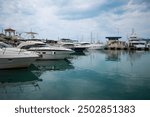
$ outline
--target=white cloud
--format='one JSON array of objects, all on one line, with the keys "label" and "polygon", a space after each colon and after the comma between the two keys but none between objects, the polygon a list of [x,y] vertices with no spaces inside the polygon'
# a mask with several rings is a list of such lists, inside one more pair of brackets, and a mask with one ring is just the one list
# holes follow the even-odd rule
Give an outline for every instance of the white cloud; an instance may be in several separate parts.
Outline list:
[{"label": "white cloud", "polygon": [[[90,40],[90,32],[93,32],[95,40],[97,37],[97,32],[102,39],[106,36],[113,35],[117,35],[118,29],[119,28],[121,36],[126,37],[126,34],[131,32],[131,28],[135,28],[135,29],[141,36],[146,37],[150,37],[149,33],[150,31],[150,26],[149,22],[150,12],[148,9],[148,5],[144,2],[137,3],[134,1],[130,0],[122,5],[118,6],[112,6],[117,3],[107,0],[54,0],[56,1],[50,0],[6,0],[0,2],[0,27],[5,28],[11,27],[21,32],[30,31],[31,27],[33,31],[38,32],[41,38],[57,39],[59,37],[64,37],[68,38],[81,39],[83,34],[85,40]],[[109,2],[110,6],[107,6]]]}]

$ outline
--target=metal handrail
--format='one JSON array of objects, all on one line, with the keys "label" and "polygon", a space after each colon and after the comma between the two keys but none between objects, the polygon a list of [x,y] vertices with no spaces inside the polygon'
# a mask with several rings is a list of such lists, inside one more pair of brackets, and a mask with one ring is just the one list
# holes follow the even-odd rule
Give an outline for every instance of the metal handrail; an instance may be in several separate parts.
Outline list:
[{"label": "metal handrail", "polygon": [[1,48],[3,51],[3,55],[5,53],[6,49],[7,48]]},{"label": "metal handrail", "polygon": [[[7,50],[7,51],[12,52],[10,51],[14,52],[18,52],[19,55],[22,51],[22,49],[18,50],[20,51],[11,50]],[[3,52],[1,53],[5,54],[6,51],[6,48],[1,48]]]}]

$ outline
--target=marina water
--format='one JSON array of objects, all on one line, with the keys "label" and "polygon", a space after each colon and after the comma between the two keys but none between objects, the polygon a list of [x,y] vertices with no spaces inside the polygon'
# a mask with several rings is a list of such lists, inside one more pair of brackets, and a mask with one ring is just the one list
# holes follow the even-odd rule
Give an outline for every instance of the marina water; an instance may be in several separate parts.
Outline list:
[{"label": "marina water", "polygon": [[68,60],[38,61],[34,62],[28,69],[2,70],[0,70],[0,100],[7,99],[11,99],[16,100],[25,99],[54,100],[65,100],[82,99],[86,100],[90,99],[95,100],[108,100],[106,99],[115,100],[121,100],[119,99],[130,100],[128,99],[134,100],[138,99],[142,100],[146,99],[150,99],[150,51],[126,51],[106,50],[100,51],[93,51],[82,53],[75,54],[71,56]]}]

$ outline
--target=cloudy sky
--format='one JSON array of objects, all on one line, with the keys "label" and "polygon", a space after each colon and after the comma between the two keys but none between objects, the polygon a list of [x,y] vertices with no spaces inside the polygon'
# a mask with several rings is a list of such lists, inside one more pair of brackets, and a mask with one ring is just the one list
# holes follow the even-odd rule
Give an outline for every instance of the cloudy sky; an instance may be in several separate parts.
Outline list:
[{"label": "cloudy sky", "polygon": [[99,40],[104,41],[106,36],[118,36],[118,35],[122,36],[125,41],[127,36],[131,34],[131,29],[134,28],[136,33],[141,37],[150,38],[150,0],[0,0],[0,29],[7,28],[11,27],[15,29],[20,33],[32,30],[33,31],[39,33],[39,38],[57,39],[60,38],[68,38],[77,39],[81,41],[89,41],[91,37],[90,36],[92,31],[93,36],[93,40]]}]

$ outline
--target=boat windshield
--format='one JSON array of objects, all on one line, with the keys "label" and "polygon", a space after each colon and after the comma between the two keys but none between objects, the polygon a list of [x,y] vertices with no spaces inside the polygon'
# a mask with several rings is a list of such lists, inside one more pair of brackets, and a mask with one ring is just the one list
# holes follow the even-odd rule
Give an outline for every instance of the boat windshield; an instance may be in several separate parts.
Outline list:
[{"label": "boat windshield", "polygon": [[74,46],[74,44],[63,44],[64,47]]},{"label": "boat windshield", "polygon": [[0,42],[0,48],[12,48],[12,46],[2,42]]},{"label": "boat windshield", "polygon": [[48,45],[46,44],[37,44],[32,47],[48,47]]},{"label": "boat windshield", "polygon": [[48,47],[48,45],[44,44],[36,44],[32,45],[27,45],[20,48],[22,49],[26,49],[35,48],[44,47]]},{"label": "boat windshield", "polygon": [[81,45],[90,45],[90,43],[81,43]]},{"label": "boat windshield", "polygon": [[69,39],[62,39],[59,41],[64,42],[68,42],[73,43],[73,40]]}]

